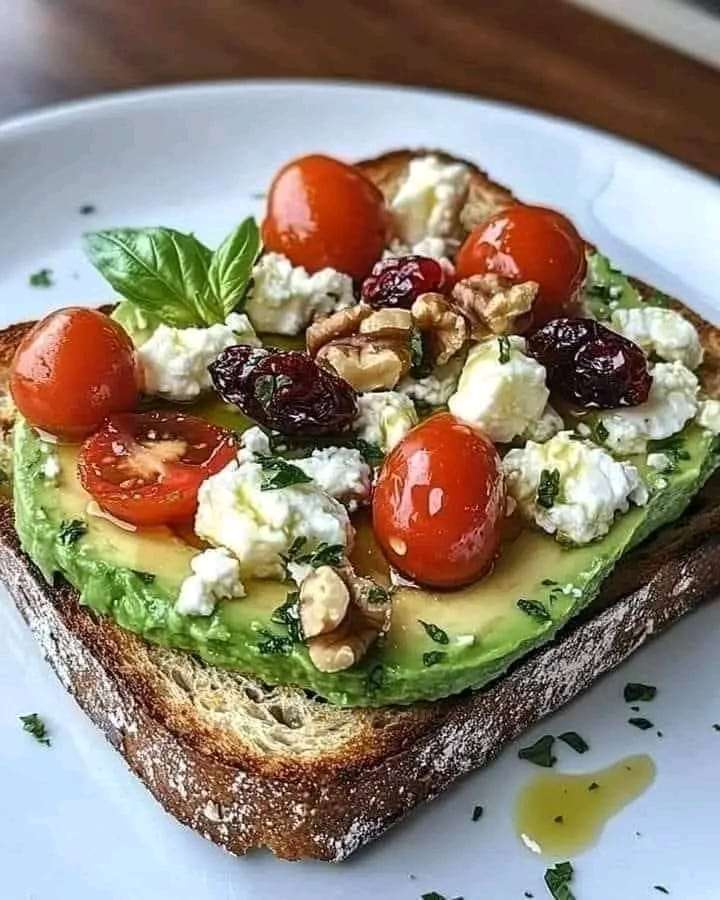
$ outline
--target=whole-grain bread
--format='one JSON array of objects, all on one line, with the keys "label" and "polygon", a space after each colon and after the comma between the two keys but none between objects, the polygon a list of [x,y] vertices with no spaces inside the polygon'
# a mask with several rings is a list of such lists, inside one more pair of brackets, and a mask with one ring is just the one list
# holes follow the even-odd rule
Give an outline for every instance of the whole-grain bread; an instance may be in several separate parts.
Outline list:
[{"label": "whole-grain bread", "polygon": [[[353,710],[334,707],[291,687],[269,687],[248,676],[208,667],[187,654],[152,646],[79,605],[77,593],[60,578],[49,586],[18,545],[10,498],[0,498],[0,576],[61,681],[164,807],[179,820],[235,854],[264,846],[286,859],[309,857],[339,861],[381,834],[421,802],[433,798],[459,776],[486,763],[520,733],[588,687],[657,632],[720,589],[720,476],[709,481],[682,519],[658,534],[622,561],[591,608],[551,644],[531,654],[497,682],[480,691],[407,707]],[[466,228],[512,200],[512,195],[473,167],[472,183],[462,222]],[[413,153],[401,150],[360,165],[391,197]],[[720,369],[719,342],[715,329],[696,318],[707,355],[702,377],[712,393]],[[29,325],[18,325],[0,332],[0,385],[5,384],[12,353]],[[3,430],[11,426],[11,414],[0,421]]]}]

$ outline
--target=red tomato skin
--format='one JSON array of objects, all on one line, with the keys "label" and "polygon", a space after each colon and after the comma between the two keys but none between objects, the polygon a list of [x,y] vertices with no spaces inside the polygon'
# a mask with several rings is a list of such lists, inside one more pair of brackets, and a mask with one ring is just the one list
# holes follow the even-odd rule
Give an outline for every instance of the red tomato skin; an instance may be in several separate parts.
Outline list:
[{"label": "red tomato skin", "polygon": [[[103,509],[120,519],[139,526],[153,526],[188,523],[192,519],[197,509],[199,487],[205,479],[218,472],[236,456],[237,448],[233,432],[181,413],[150,412],[138,414],[121,414],[109,418],[100,430],[87,439],[81,449],[78,461],[78,473],[82,485]],[[114,449],[121,446],[132,446],[148,429],[160,431],[171,430],[174,436],[186,435],[198,445],[208,444],[208,453],[193,451],[200,458],[192,463],[181,460],[165,463],[166,475],[158,481],[125,487],[120,483],[132,476],[132,472],[120,472],[114,461],[122,464],[128,457]],[[173,429],[173,421],[185,423],[185,431],[181,425]]]},{"label": "red tomato skin", "polygon": [[390,453],[381,471],[373,498],[373,523],[376,537],[390,563],[404,575],[423,585],[439,588],[456,588],[477,580],[490,570],[500,551],[506,496],[499,455],[491,441],[448,413],[439,413],[415,428]]},{"label": "red tomato skin", "polygon": [[65,308],[52,313],[33,327],[18,346],[11,368],[10,389],[18,409],[33,426],[68,440],[79,440],[97,428],[109,414],[136,409],[139,397],[139,372],[132,340],[120,325],[99,311],[82,308]]},{"label": "red tomato skin", "polygon": [[571,315],[577,304],[577,295],[586,273],[585,244],[572,223],[562,214],[546,208],[519,204],[502,211],[474,228],[462,246],[456,260],[456,273],[458,281],[476,274],[492,273],[520,282],[531,280],[539,283],[539,291],[533,307],[532,325],[536,328],[554,318]]},{"label": "red tomato skin", "polygon": [[285,254],[295,266],[303,266],[311,273],[330,267],[362,280],[382,255],[388,231],[388,216],[381,191],[357,169],[338,160],[323,155],[310,155],[289,162],[275,176],[269,192],[266,216],[261,227],[265,250]]}]

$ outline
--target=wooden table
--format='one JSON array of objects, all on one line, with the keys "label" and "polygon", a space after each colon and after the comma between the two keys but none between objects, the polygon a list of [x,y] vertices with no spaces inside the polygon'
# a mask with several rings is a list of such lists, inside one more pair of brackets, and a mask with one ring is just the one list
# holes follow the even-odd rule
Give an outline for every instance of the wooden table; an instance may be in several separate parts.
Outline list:
[{"label": "wooden table", "polygon": [[352,78],[442,87],[510,101],[582,121],[650,145],[709,172],[720,175],[720,72],[559,0],[283,0],[0,0],[0,117],[59,100],[143,85],[205,79],[287,76]]}]

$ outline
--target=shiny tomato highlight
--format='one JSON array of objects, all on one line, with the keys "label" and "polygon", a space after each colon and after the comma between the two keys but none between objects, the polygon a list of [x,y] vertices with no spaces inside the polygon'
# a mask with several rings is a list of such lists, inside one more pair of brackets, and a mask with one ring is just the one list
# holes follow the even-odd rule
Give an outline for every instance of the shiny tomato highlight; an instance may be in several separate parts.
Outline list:
[{"label": "shiny tomato highlight", "polygon": [[489,571],[500,550],[506,496],[499,455],[491,441],[448,413],[439,413],[413,429],[391,452],[382,468],[373,498],[373,525],[377,539],[391,564],[404,575],[424,585],[442,588],[454,588],[474,581]]},{"label": "shiny tomato highlight", "polygon": [[330,157],[319,155],[309,155],[290,162],[277,173],[270,188],[266,216],[261,228],[265,250],[284,254],[297,266],[304,266],[311,274],[327,266],[359,279],[368,275],[373,265],[381,256],[385,246],[388,221],[383,196],[379,189],[357,169]]},{"label": "shiny tomato highlight", "polygon": [[237,449],[234,434],[202,419],[178,413],[154,411],[149,413],[115,415],[108,419],[101,429],[83,444],[78,463],[81,484],[107,512],[132,524],[148,526],[190,521],[196,510],[198,489],[204,480],[219,471],[234,458]]},{"label": "shiny tomato highlight", "polygon": [[585,245],[573,224],[563,215],[553,210],[534,206],[516,205],[502,211],[476,227],[463,244],[456,259],[457,278],[462,279],[477,274],[493,273],[520,282],[531,280],[539,283],[539,291],[533,307],[533,327],[539,327],[551,319],[571,314],[577,303],[577,294],[586,273]]},{"label": "shiny tomato highlight", "polygon": [[34,326],[18,346],[11,368],[10,387],[13,398],[22,415],[35,427],[69,440],[79,440],[97,428],[110,413],[134,410],[139,400],[139,375],[134,349],[130,338],[120,325],[99,311],[82,308],[65,308],[52,313]]}]

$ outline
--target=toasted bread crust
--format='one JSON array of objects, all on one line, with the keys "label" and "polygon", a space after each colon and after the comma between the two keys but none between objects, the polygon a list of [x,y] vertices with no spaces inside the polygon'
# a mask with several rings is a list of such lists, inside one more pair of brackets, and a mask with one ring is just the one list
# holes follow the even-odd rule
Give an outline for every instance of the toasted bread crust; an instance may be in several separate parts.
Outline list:
[{"label": "toasted bread crust", "polygon": [[[216,725],[172,684],[153,647],[80,606],[76,592],[62,580],[49,586],[20,548],[9,501],[0,499],[0,575],[62,682],[159,801],[172,815],[235,854],[264,846],[286,859],[309,857],[339,861],[384,832],[418,804],[439,794],[458,776],[487,762],[509,741],[575,696],[656,633],[720,588],[720,477],[709,481],[686,516],[622,561],[607,583],[592,615],[572,624],[554,643],[533,653],[499,681],[478,692],[409,707],[374,710],[329,709],[297,693],[309,716],[329,716],[343,728],[343,739],[327,750],[309,754],[292,748],[292,724],[288,724],[287,750],[268,753],[235,730]],[[414,151],[399,151],[359,164],[390,197]],[[475,209],[510,204],[515,198],[473,166]],[[29,325],[17,325],[0,333],[0,383],[6,373],[13,353]],[[711,374],[720,369],[718,331],[691,314],[700,325]]]}]

